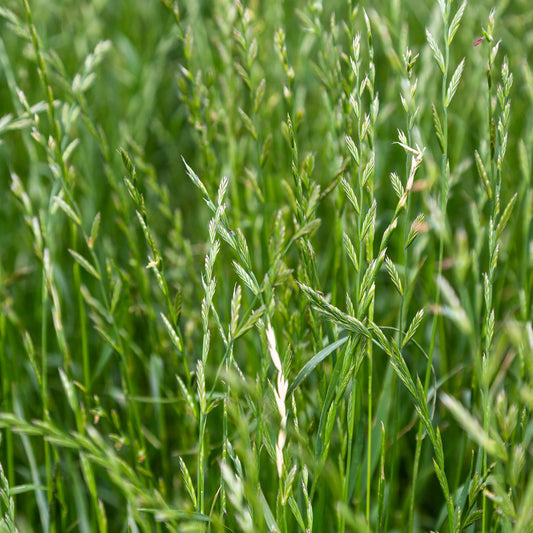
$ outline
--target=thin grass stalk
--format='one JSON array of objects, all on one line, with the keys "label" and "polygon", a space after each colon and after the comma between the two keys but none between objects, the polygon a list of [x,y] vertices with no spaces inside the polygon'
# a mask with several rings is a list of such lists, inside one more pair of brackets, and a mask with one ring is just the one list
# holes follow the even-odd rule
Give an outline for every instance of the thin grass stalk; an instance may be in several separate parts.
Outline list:
[{"label": "thin grass stalk", "polygon": [[[350,59],[353,91],[349,96],[350,106],[355,116],[356,143],[347,135],[346,140],[353,159],[352,163],[356,176],[358,196],[349,200],[356,212],[357,246],[360,266],[353,264],[356,269],[355,297],[358,304],[357,316],[361,320],[365,319],[365,313],[371,321],[373,314],[373,292],[368,285],[365,289],[371,298],[363,305],[361,301],[362,265],[366,262],[373,263],[373,236],[374,232],[372,212],[374,208],[373,187],[374,132],[377,110],[377,102],[374,95],[374,73],[372,37],[369,18],[364,12],[367,34],[369,54],[368,73],[362,81],[360,77],[360,38],[357,34],[352,41],[352,55]],[[372,437],[372,343],[367,343],[364,348],[368,369],[366,385],[367,397],[367,448],[365,513],[367,527],[370,528],[371,465]],[[353,423],[349,421],[348,444],[345,461],[344,491],[345,506],[349,503],[349,488],[351,481]],[[370,113],[364,113],[362,92],[368,91]],[[352,417],[355,413],[355,395],[352,395],[348,412]],[[339,519],[339,529],[344,532],[345,518],[342,513]],[[350,184],[342,182],[346,194],[353,195]],[[362,228],[368,215],[372,218],[369,228]],[[368,207],[365,211],[366,205],[365,197],[368,196]],[[363,161],[367,162],[363,171]],[[352,256],[352,262],[358,260]],[[345,236],[348,243],[350,238]]]},{"label": "thin grass stalk", "polygon": [[[230,388],[229,379],[226,385],[225,396],[223,402],[223,417],[222,424],[223,422],[222,436],[223,440],[222,447],[221,464],[228,464],[228,444],[230,444],[229,437],[228,414],[228,405],[231,395],[231,388]],[[221,470],[220,493],[220,511],[223,528],[226,519],[227,511],[227,494],[225,481]],[[229,370],[229,363],[227,360],[225,367],[227,373]]]},{"label": "thin grass stalk", "polygon": [[[9,364],[6,347],[8,344],[6,328],[7,314],[7,310],[2,306],[0,309],[0,370],[2,386],[2,401],[3,407],[7,412],[12,412],[12,396],[13,398],[12,381],[14,372],[13,365]],[[15,464],[13,440],[13,435],[11,431],[7,431],[1,436],[0,445],[5,440],[5,455],[7,459],[7,472],[6,478],[9,486],[13,486],[15,473]],[[2,290],[5,282],[2,268],[0,264],[0,290]]]},{"label": "thin grass stalk", "polygon": [[[496,221],[499,215],[499,209],[501,182],[501,172],[500,161],[496,161],[496,130],[492,97],[492,87],[493,83],[492,72],[494,60],[497,53],[499,42],[494,47],[488,46],[488,62],[487,71],[488,93],[488,126],[490,169],[489,178],[493,196],[491,203],[492,210],[488,236],[489,254],[489,262],[488,266],[489,274],[485,274],[485,317],[483,330],[484,344],[480,358],[481,381],[480,379],[481,398],[483,409],[483,428],[487,432],[491,421],[490,396],[488,379],[484,379],[484,364],[490,357],[490,347],[492,340],[492,332],[487,331],[491,313],[494,321],[492,302],[493,298],[493,271],[492,266],[495,259],[494,255],[497,251],[494,232]],[[482,522],[482,532],[486,533],[489,529],[488,512],[489,504],[487,496],[483,491],[482,500],[483,517]],[[494,19],[495,13],[493,9],[489,17],[488,30],[486,34],[487,39],[491,44],[493,39]],[[488,475],[488,458],[487,451],[483,448],[481,452],[483,477]]]},{"label": "thin grass stalk", "polygon": [[[355,133],[358,139],[358,153],[361,154],[362,150],[362,141],[359,136],[361,127],[362,100],[359,92],[360,86],[360,81],[359,77],[361,61],[360,58],[360,35],[358,34],[353,37],[352,44],[351,67],[353,79],[352,85],[354,91],[349,96],[351,109],[355,117]],[[344,502],[347,506],[350,498],[349,489],[350,485],[349,476],[352,466],[353,436],[355,421],[351,418],[348,422],[348,440],[343,495],[344,493]],[[359,302],[360,275],[363,259],[363,244],[360,239],[362,223],[361,205],[359,205],[359,211],[356,211],[358,246],[359,267],[356,272],[356,280],[354,288],[354,293],[355,301]],[[361,184],[361,163],[353,158],[352,153],[352,167],[357,176],[359,204],[362,202],[363,198]],[[348,412],[354,418],[356,411],[356,401],[357,397],[354,391],[352,390]],[[340,518],[339,531],[345,531],[346,526],[344,514]],[[355,388],[356,380],[355,374],[353,378]],[[348,353],[344,356],[349,357]]]},{"label": "thin grass stalk", "polygon": [[[440,183],[440,216],[446,225],[446,210],[448,197],[449,181],[448,144],[448,103],[446,97],[448,86],[448,77],[450,54],[448,25],[451,9],[451,0],[439,0],[443,23],[444,59],[434,51],[435,58],[441,69],[442,76],[441,89],[441,110],[443,114],[442,127],[442,134],[440,140],[442,153],[441,158]],[[413,532],[413,525],[417,483],[422,444],[423,426],[420,422],[417,433],[415,454],[412,477],[413,481],[412,485],[409,509],[408,528],[409,533]],[[427,397],[431,375],[439,317],[439,313],[436,309],[432,324],[430,345],[424,383],[424,397]],[[441,278],[444,250],[445,226],[438,235],[439,239],[437,271],[437,279]],[[440,304],[440,284],[435,282],[435,310]],[[449,528],[453,527],[450,521]]]},{"label": "thin grass stalk", "polygon": [[[42,267],[41,294],[41,372],[41,396],[43,419],[46,423],[50,421],[50,417],[48,405],[48,362],[47,339],[49,304],[48,292],[46,284],[46,276],[44,262]],[[44,447],[47,495],[52,496],[52,486],[53,480],[51,462],[51,451],[49,443],[45,440]],[[49,531],[50,523],[42,524],[46,531]]]},{"label": "thin grass stalk", "polygon": [[[349,150],[353,145],[352,154],[352,166],[355,176],[357,191],[357,202],[356,217],[357,255],[359,264],[355,274],[354,297],[357,304],[357,316],[359,320],[363,319],[362,312],[360,308],[362,275],[363,266],[369,258],[365,252],[366,239],[363,235],[363,222],[366,213],[364,209],[366,205],[363,181],[362,163],[361,159],[365,153],[366,145],[362,133],[365,116],[361,90],[364,90],[360,76],[361,61],[360,56],[361,39],[358,33],[352,41],[352,48],[351,65],[353,77],[353,91],[350,97],[350,106],[355,118],[354,128],[357,141],[357,148],[352,139],[347,139]],[[367,375],[366,388],[368,397],[367,412],[367,475],[365,481],[366,488],[365,505],[366,527],[370,528],[369,513],[369,498],[371,480],[370,471],[372,415],[372,402],[371,398],[372,384],[372,361],[367,348],[363,346],[359,348],[366,352],[367,366]],[[349,490],[349,474],[352,463],[352,450],[351,446],[347,449],[345,486],[344,491],[345,502],[347,505],[350,497]],[[356,397],[353,393],[351,407],[349,411],[354,417]],[[341,531],[345,531],[345,519],[342,515],[340,525]],[[353,437],[350,433],[348,441],[352,442]],[[351,421],[349,427],[353,429],[353,421]]]},{"label": "thin grass stalk", "polygon": [[[507,147],[510,110],[510,100],[509,95],[513,81],[513,77],[509,70],[508,59],[504,58],[502,66],[501,77],[502,81],[497,90],[497,99],[500,110],[496,132],[494,127],[495,118],[489,114],[490,151],[491,163],[491,183],[494,196],[491,203],[492,211],[489,227],[488,239],[489,259],[487,271],[484,275],[484,288],[485,312],[483,328],[483,352],[481,356],[481,390],[483,406],[483,430],[488,433],[492,420],[494,416],[492,406],[489,377],[487,370],[488,362],[494,357],[493,340],[495,326],[494,289],[496,271],[501,243],[500,239],[502,231],[510,217],[516,198],[516,194],[512,197],[504,211],[500,215],[500,198],[503,175],[502,169]],[[491,87],[492,83],[492,69],[499,46],[499,42],[495,46],[489,47],[488,70],[489,98],[489,107],[492,111]],[[488,30],[483,32],[489,42],[493,41],[494,15],[494,9],[489,16]],[[483,448],[482,458],[484,475],[488,474],[488,452]],[[483,502],[484,517],[483,522],[483,532],[488,526],[485,516],[488,504],[484,493]]]},{"label": "thin grass stalk", "polygon": [[[492,10],[489,17],[488,29],[483,31],[483,37],[474,44],[474,46],[480,45],[485,38],[488,42],[487,53],[487,131],[489,171],[487,176],[480,156],[476,153],[478,160],[478,170],[481,169],[482,179],[491,207],[491,216],[488,230],[489,270],[492,274],[491,266],[493,262],[496,243],[494,237],[494,228],[499,212],[499,204],[500,188],[499,175],[496,169],[496,132],[492,99],[493,73],[493,65],[498,49],[499,43],[492,47],[494,24],[494,10]],[[484,303],[485,309],[477,367],[477,382],[472,388],[479,387],[480,391],[483,416],[483,431],[488,431],[491,417],[490,408],[489,384],[485,378],[485,364],[489,356],[492,333],[488,334],[487,327],[492,313],[493,284],[486,272],[482,284],[485,294]],[[478,457],[477,469],[481,467],[483,477],[487,477],[488,467],[488,458],[485,448],[481,448]],[[482,532],[486,533],[488,526],[488,501],[484,491],[482,497]]]},{"label": "thin grass stalk", "polygon": [[378,490],[377,498],[378,500],[377,521],[376,519],[377,527],[377,531],[383,531],[385,516],[384,502],[385,494],[385,466],[386,444],[386,434],[383,422],[381,425],[381,435],[380,460]]},{"label": "thin grass stalk", "polygon": [[[368,292],[369,298],[363,306],[362,297],[362,264],[366,263],[371,265],[374,259],[373,243],[375,219],[371,213],[375,208],[373,184],[373,168],[375,155],[374,146],[374,133],[378,104],[374,92],[374,83],[375,69],[373,60],[374,54],[370,21],[365,11],[364,16],[366,26],[369,58],[368,63],[368,73],[361,82],[360,77],[360,61],[359,57],[360,45],[359,35],[354,38],[352,49],[354,57],[351,61],[354,78],[354,93],[350,96],[353,110],[356,118],[357,148],[350,148],[355,159],[359,205],[357,217],[358,252],[360,265],[356,273],[355,297],[358,304],[357,315],[360,321],[373,319],[374,298],[373,289],[369,286],[364,287],[365,292]],[[371,458],[372,447],[373,387],[372,343],[368,342],[364,347],[367,364],[367,437],[365,517],[367,530],[370,531],[370,508],[372,475]],[[369,113],[363,113],[363,93],[366,89],[368,93],[369,103]],[[347,453],[347,473],[351,471],[351,447]],[[369,215],[371,218],[369,227],[365,229],[364,225]],[[349,147],[353,146],[353,141],[347,138]],[[349,486],[349,476],[344,482]],[[345,487],[345,499],[349,496]],[[364,208],[368,201],[368,206],[365,213]],[[363,160],[367,163],[363,169]],[[341,524],[344,529],[344,517]],[[352,405],[351,413],[355,412]]]},{"label": "thin grass stalk", "polygon": [[[363,174],[369,195],[369,205],[373,206],[376,201],[374,197],[374,188],[373,169],[375,157],[374,140],[378,103],[376,99],[374,90],[375,74],[373,41],[370,20],[365,10],[363,11],[366,25],[369,57],[368,68],[367,88],[370,104],[370,111],[369,116],[370,124],[368,134],[368,148],[369,154],[366,168]],[[372,461],[372,432],[373,410],[373,343],[369,342],[366,345],[366,354],[368,362],[368,413],[367,444],[368,448],[367,459],[366,507],[366,520],[368,533],[371,531],[371,513]],[[374,259],[374,228],[371,228],[368,234],[367,251],[367,260],[371,263]],[[371,323],[374,318],[374,310],[375,294],[373,292],[368,312],[368,319]],[[372,170],[368,176],[367,173],[368,165],[372,165]]]},{"label": "thin grass stalk", "polygon": [[[343,493],[344,499],[344,503],[348,506],[349,498],[350,476],[352,465],[352,455],[354,435],[355,418],[356,414],[357,396],[355,391],[356,379],[355,374],[351,379],[351,390],[348,402],[348,407],[347,411],[348,417],[348,432],[347,445],[346,468]],[[345,531],[345,519],[342,514],[339,531]]]},{"label": "thin grass stalk", "polygon": [[[400,305],[399,309],[397,338],[398,346],[403,347],[404,336],[406,332],[405,318],[407,314],[409,303],[407,297],[409,293],[410,282],[409,247],[411,243],[409,239],[412,230],[411,221],[411,194],[408,194],[405,204],[405,209],[402,216],[403,222],[402,244],[403,262],[402,290],[400,296]],[[418,110],[415,97],[418,80],[413,77],[413,70],[419,54],[413,55],[412,51],[408,48],[403,55],[404,77],[403,90],[401,96],[401,100],[405,113],[405,128],[408,147],[413,145],[413,130]],[[394,486],[396,468],[397,439],[394,438],[390,455],[390,486]],[[390,434],[396,435],[398,430],[397,426],[399,402],[394,400],[393,402]],[[409,183],[410,171],[414,156],[413,152],[407,150],[405,164],[405,184]],[[390,392],[392,398],[398,398],[397,377],[393,373]],[[384,521],[382,525],[386,531],[393,498],[389,495]],[[397,194],[403,192],[400,187]]]}]

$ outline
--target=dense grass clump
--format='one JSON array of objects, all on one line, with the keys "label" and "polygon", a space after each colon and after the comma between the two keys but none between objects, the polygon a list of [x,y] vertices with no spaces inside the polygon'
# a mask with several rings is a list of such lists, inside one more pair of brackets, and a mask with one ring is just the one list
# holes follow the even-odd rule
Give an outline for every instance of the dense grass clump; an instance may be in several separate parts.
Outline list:
[{"label": "dense grass clump", "polygon": [[228,0],[139,2],[4,0],[0,9],[0,423],[0,531],[230,531],[323,532],[365,531],[533,532],[533,326],[533,160],[533,92],[531,11],[528,0],[498,1],[491,11],[482,1],[357,2],[353,0],[270,2]]}]

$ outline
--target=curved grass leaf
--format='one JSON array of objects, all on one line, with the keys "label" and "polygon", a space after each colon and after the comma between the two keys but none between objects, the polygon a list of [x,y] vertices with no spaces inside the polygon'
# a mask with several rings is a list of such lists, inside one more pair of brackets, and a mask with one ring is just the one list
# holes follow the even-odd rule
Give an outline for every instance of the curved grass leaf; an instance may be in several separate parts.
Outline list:
[{"label": "curved grass leaf", "polygon": [[299,372],[295,379],[289,387],[287,395],[290,396],[294,391],[324,359],[341,346],[349,339],[349,335],[330,344],[312,357]]}]

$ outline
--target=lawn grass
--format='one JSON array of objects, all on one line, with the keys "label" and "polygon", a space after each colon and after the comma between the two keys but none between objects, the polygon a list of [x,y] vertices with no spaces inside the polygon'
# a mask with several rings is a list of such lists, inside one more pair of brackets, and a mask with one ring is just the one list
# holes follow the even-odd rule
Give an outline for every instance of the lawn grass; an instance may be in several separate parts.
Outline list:
[{"label": "lawn grass", "polygon": [[0,347],[0,531],[96,531],[513,532],[533,531],[533,420],[533,305],[532,212],[533,89],[531,12],[527,0],[500,1],[488,7],[482,1],[358,2],[352,0],[273,2],[223,0],[138,2],[5,0],[0,7]]}]

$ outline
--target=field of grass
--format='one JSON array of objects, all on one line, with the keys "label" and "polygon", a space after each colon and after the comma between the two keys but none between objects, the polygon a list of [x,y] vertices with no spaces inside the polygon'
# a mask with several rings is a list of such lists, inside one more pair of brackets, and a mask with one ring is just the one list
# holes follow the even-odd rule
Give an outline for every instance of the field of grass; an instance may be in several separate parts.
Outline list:
[{"label": "field of grass", "polygon": [[3,0],[0,9],[0,532],[422,532],[533,532],[533,188],[533,13],[529,0],[437,0],[374,2],[353,0],[262,2],[258,0],[73,1]]}]

